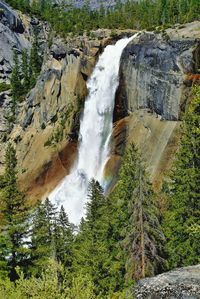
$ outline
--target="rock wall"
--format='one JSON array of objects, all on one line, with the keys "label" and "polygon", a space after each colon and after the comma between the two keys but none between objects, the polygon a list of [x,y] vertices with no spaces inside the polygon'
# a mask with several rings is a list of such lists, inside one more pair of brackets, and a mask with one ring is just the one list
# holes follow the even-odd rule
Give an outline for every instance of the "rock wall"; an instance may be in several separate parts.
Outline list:
[{"label": "rock wall", "polygon": [[118,31],[115,37],[111,37],[111,30],[99,30],[92,32],[92,39],[85,35],[81,37],[69,37],[62,39],[49,29],[48,24],[39,21],[35,18],[30,18],[18,12],[13,11],[7,4],[0,0],[0,9],[3,8],[0,17],[0,29],[2,26],[2,31],[0,34],[0,42],[2,46],[1,56],[0,71],[2,75],[0,82],[9,83],[13,65],[13,50],[16,49],[20,57],[23,49],[30,49],[33,38],[33,32],[36,31],[38,35],[41,52],[44,56],[44,61],[40,75],[35,86],[27,95],[24,101],[17,104],[17,118],[10,133],[5,117],[10,108],[11,94],[9,90],[0,93],[0,138],[1,142],[0,155],[0,173],[4,172],[4,156],[8,141],[12,142],[16,148],[18,161],[18,175],[21,188],[28,192],[28,197],[33,201],[47,195],[68,173],[76,156],[77,143],[79,128],[80,115],[84,104],[84,100],[87,94],[86,82],[92,71],[98,57],[104,47],[125,35],[133,34],[133,31]]},{"label": "rock wall", "polygon": [[[126,129],[126,143],[135,142],[142,153],[147,165],[147,168],[153,182],[155,189],[159,189],[161,185],[163,177],[169,170],[176,150],[177,150],[180,130],[179,130],[182,113],[184,112],[191,91],[191,87],[193,83],[191,78],[198,76],[199,69],[200,45],[198,37],[200,38],[199,21],[192,24],[185,24],[183,33],[183,27],[168,30],[163,33],[157,34],[150,32],[142,32],[130,42],[123,52],[121,60],[120,79],[120,84],[117,92],[114,118],[115,126],[113,137],[114,142],[118,144],[120,139],[124,136]],[[116,142],[115,130],[119,131]],[[123,153],[123,145],[120,149],[119,155]],[[124,125],[122,126],[122,119],[124,119]],[[112,152],[115,156],[116,149]],[[181,32],[181,37],[179,34],[179,29]]]},{"label": "rock wall", "polygon": [[[34,18],[30,18],[14,11],[6,4],[0,0],[0,42],[1,46],[0,61],[0,81],[8,84],[13,64],[13,48],[20,54],[24,48],[30,49],[34,31],[38,31],[41,50],[44,55],[44,63],[35,88],[29,92],[24,102],[18,104],[17,120],[11,132],[7,128],[5,118],[10,102],[10,90],[0,92],[0,138],[1,142],[0,155],[0,173],[4,171],[4,156],[7,142],[11,141],[16,146],[18,161],[18,173],[20,183],[23,189],[27,190],[31,198],[37,199],[49,193],[63,178],[68,172],[76,156],[76,151],[80,117],[87,91],[86,82],[92,71],[98,57],[105,46],[126,35],[134,35],[134,30],[116,31],[115,37],[111,36],[112,30],[99,30],[92,32],[91,38],[85,36],[62,39],[49,30],[48,24],[40,22]],[[200,66],[199,42],[200,34],[199,30],[200,22],[196,22],[158,34],[143,32],[129,44],[122,55],[120,71],[120,82],[116,97],[114,117],[114,124],[111,148],[112,154],[105,171],[106,176],[111,178],[117,172],[126,145],[133,141],[138,145],[146,161],[149,173],[156,189],[160,187],[163,177],[169,170],[178,145],[180,120],[186,104],[194,80],[198,79]]]},{"label": "rock wall", "polygon": [[83,62],[82,57],[79,52],[66,52],[64,58],[59,58],[55,59],[52,54],[46,63],[34,89],[31,91],[21,109],[18,120],[18,124],[12,132],[12,137],[17,134],[21,140],[17,149],[19,165],[18,166],[22,171],[20,178],[21,185],[28,190],[32,198],[40,197],[46,194],[54,188],[68,172],[75,158],[78,132],[79,126],[79,118],[80,108],[87,93],[86,84],[84,77],[89,75],[94,62],[90,65],[89,60],[82,68]]},{"label": "rock wall", "polygon": [[136,299],[200,299],[200,265],[195,265],[197,266],[192,266],[178,269],[168,272],[162,274],[152,278],[147,278],[140,281],[138,283],[134,289],[133,294],[134,292],[133,298]]}]

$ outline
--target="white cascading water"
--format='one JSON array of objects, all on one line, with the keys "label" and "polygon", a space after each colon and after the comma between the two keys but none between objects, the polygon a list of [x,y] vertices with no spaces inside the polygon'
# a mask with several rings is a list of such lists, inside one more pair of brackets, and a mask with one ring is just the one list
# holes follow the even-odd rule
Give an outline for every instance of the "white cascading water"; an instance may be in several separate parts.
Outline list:
[{"label": "white cascading water", "polygon": [[82,119],[80,125],[79,141],[78,158],[70,173],[53,192],[49,196],[51,201],[58,206],[63,205],[68,215],[71,222],[75,224],[79,224],[81,219],[85,214],[85,206],[87,199],[88,184],[92,178],[99,181],[104,189],[106,184],[104,181],[104,168],[110,153],[110,140],[112,132],[113,111],[115,100],[115,95],[119,82],[118,77],[121,54],[125,47],[133,37],[119,40],[115,45],[110,45],[106,47],[97,64],[87,84],[89,93],[86,100]]}]

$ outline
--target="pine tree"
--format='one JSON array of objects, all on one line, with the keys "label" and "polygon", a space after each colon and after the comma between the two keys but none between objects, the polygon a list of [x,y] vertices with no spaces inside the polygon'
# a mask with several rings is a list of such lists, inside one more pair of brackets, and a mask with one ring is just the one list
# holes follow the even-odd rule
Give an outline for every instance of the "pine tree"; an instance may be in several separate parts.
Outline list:
[{"label": "pine tree", "polygon": [[52,203],[47,198],[44,203],[40,204],[36,209],[33,215],[32,223],[31,242],[31,258],[33,266],[32,271],[35,275],[40,275],[41,271],[46,267],[50,258],[55,258],[54,230],[54,225],[56,221],[56,209]]},{"label": "pine tree", "polygon": [[114,292],[119,292],[127,287],[127,281],[125,278],[126,270],[127,252],[124,247],[123,242],[127,234],[128,226],[129,224],[130,212],[128,208],[129,202],[131,202],[133,192],[135,188],[136,168],[137,154],[137,150],[134,144],[131,144],[125,153],[119,173],[118,181],[113,191],[108,197],[108,202],[107,219],[108,233],[107,237],[108,243],[107,245],[109,249],[109,265],[110,285],[110,289]]},{"label": "pine tree", "polygon": [[167,240],[166,250],[168,252],[169,268],[179,267],[194,264],[199,262],[200,250],[199,244],[200,238],[199,230],[194,228],[200,226],[200,190],[199,186],[200,176],[200,129],[200,87],[196,87],[194,90],[194,97],[187,111],[183,122],[182,131],[182,137],[180,147],[175,161],[173,170],[171,174],[170,181],[167,192],[169,200],[169,206],[165,216],[164,227]]},{"label": "pine tree", "polygon": [[18,276],[15,269],[18,265],[23,268],[26,272],[27,265],[29,261],[29,250],[25,246],[27,242],[28,233],[29,229],[28,218],[28,210],[26,206],[25,194],[19,190],[17,183],[16,166],[17,164],[16,153],[13,147],[9,143],[6,153],[5,159],[5,163],[6,167],[4,177],[4,187],[1,192],[0,196],[1,196],[2,213],[3,221],[1,225],[1,238],[3,238],[6,245],[6,257],[7,267],[9,271],[9,275],[11,280],[15,280]]},{"label": "pine tree", "polygon": [[57,261],[62,263],[67,269],[71,268],[73,255],[72,257],[72,248],[74,237],[74,229],[73,225],[69,223],[68,217],[65,211],[63,206],[61,206],[60,212],[57,218],[56,219],[54,230],[54,236],[55,256]]},{"label": "pine tree", "polygon": [[22,53],[22,64],[21,68],[22,68],[23,86],[23,93],[25,94],[29,91],[30,87],[30,80],[31,72],[29,62],[29,57],[27,51],[28,50],[24,50]]},{"label": "pine tree", "polygon": [[39,46],[37,33],[35,33],[30,55],[30,59],[31,75],[31,87],[33,87],[35,85],[38,74],[39,75],[41,68],[42,64],[42,60],[39,54]]},{"label": "pine tree", "polygon": [[144,167],[139,157],[138,158],[136,166],[136,177],[135,175],[136,186],[132,194],[132,197],[128,204],[129,213],[130,213],[129,225],[127,231],[127,235],[124,242],[128,252],[128,258],[126,263],[127,269],[127,277],[137,280],[145,277],[154,275],[160,271],[164,261],[162,257],[163,246],[165,239],[159,221],[159,216],[157,207],[156,207],[154,195],[146,176]]},{"label": "pine tree", "polygon": [[95,288],[96,295],[99,295],[101,299],[109,289],[109,253],[107,245],[107,212],[108,208],[107,203],[107,199],[104,197],[102,188],[99,183],[94,180],[92,180],[89,187],[88,200],[87,207],[86,218],[81,224],[80,231],[76,239],[74,247],[74,261],[73,266],[76,271],[81,273],[88,274],[92,278]]}]

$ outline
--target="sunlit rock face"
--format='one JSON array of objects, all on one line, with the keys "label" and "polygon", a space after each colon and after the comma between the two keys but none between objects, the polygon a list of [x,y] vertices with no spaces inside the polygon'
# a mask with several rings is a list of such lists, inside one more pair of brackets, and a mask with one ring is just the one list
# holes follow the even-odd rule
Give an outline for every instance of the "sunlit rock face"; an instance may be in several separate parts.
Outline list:
[{"label": "sunlit rock face", "polygon": [[[184,28],[170,29],[163,35],[150,32],[144,32],[138,35],[138,37],[131,41],[124,50],[121,59],[120,78],[120,82],[116,97],[116,101],[114,115],[114,120],[113,143],[119,148],[119,144],[122,144],[121,153],[123,148],[131,142],[135,142],[142,153],[147,165],[147,169],[154,185],[155,189],[159,189],[161,185],[163,177],[170,170],[174,155],[177,149],[179,137],[181,116],[185,110],[186,104],[189,97],[193,78],[198,77],[199,61],[200,56],[199,43],[197,38],[200,34],[198,30],[199,22],[195,22],[190,24],[186,24]],[[125,136],[123,144],[120,140],[122,136]],[[113,147],[113,155],[116,155],[116,149]]]}]

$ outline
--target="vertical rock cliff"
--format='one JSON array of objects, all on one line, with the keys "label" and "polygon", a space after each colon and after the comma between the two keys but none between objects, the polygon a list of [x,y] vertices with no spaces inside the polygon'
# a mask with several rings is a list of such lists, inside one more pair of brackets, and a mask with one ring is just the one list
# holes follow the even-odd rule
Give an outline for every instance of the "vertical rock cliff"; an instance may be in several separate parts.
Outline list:
[{"label": "vertical rock cliff", "polygon": [[170,169],[174,154],[178,147],[179,131],[182,115],[189,99],[191,87],[195,78],[200,78],[199,71],[200,44],[199,41],[200,35],[198,21],[191,24],[186,24],[184,28],[177,28],[158,34],[150,32],[143,32],[126,47],[121,58],[120,85],[116,97],[116,104],[114,118],[114,126],[113,139],[114,145],[113,150],[114,160],[118,159],[123,152],[124,148],[124,139],[127,143],[134,142],[137,144],[143,155],[145,160],[155,188],[159,188],[163,177]]}]

